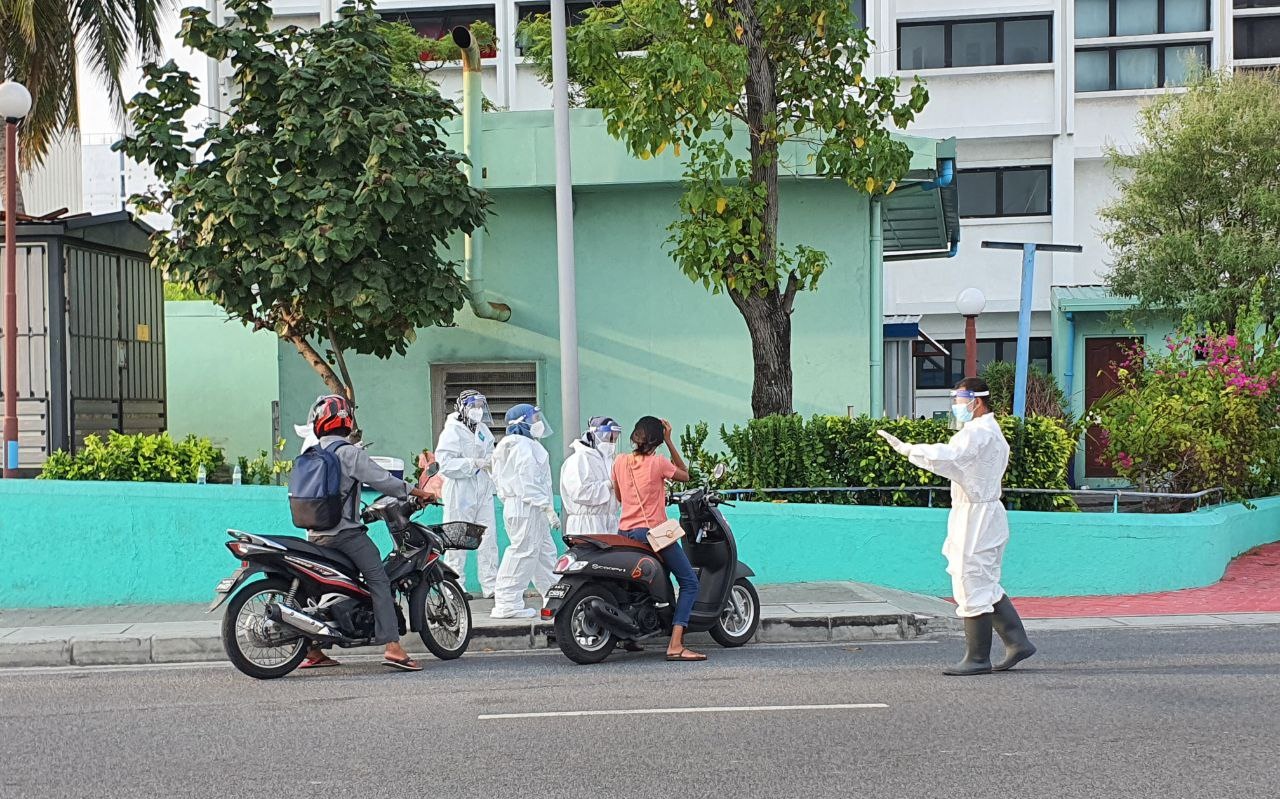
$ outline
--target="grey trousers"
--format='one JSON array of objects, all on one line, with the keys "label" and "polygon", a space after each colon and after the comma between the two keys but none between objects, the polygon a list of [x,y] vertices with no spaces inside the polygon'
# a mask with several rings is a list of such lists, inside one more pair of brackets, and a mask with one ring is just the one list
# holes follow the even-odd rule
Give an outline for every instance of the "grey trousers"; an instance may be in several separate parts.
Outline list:
[{"label": "grey trousers", "polygon": [[400,640],[395,604],[390,581],[383,566],[381,554],[366,532],[352,530],[333,536],[318,537],[312,540],[318,545],[335,549],[346,555],[358,568],[370,590],[375,622],[375,644],[387,644]]}]

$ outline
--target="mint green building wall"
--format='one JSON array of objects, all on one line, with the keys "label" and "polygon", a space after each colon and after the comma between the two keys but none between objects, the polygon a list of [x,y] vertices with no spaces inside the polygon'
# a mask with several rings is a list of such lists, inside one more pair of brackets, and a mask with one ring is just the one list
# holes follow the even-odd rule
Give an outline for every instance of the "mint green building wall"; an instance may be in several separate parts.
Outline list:
[{"label": "mint green building wall", "polygon": [[[225,548],[227,527],[259,532],[292,534],[284,487],[4,481],[0,483],[0,550],[7,566],[0,573],[0,607],[42,607],[209,601],[215,583],[239,565]],[[1011,512],[1012,537],[1006,554],[1003,584],[1015,596],[1110,594],[1173,590],[1217,582],[1232,557],[1260,544],[1280,540],[1280,497],[1258,500],[1256,511],[1234,504],[1181,515],[1035,513]],[[753,568],[760,584],[853,579],[942,597],[951,591],[940,551],[946,528],[946,511],[929,509],[742,503],[724,510],[738,538],[741,559]],[[385,551],[391,541],[379,524],[373,538]],[[58,508],[52,523],[49,507]]]},{"label": "mint green building wall", "polygon": [[[682,275],[661,245],[677,212],[677,186],[599,187],[576,192],[575,232],[582,414],[611,414],[627,424],[647,413],[668,417],[678,427],[704,419],[716,427],[749,419],[753,364],[746,326],[728,296],[714,296]],[[375,453],[403,457],[428,443],[432,429],[429,377],[432,364],[497,361],[532,361],[538,363],[540,402],[555,426],[560,421],[560,382],[554,204],[550,190],[498,192],[484,243],[486,287],[513,308],[510,323],[479,320],[467,308],[457,315],[457,327],[422,330],[406,356],[383,361],[372,358],[349,359],[358,392],[359,420]],[[816,292],[800,293],[793,319],[793,356],[796,409],[802,413],[864,411],[868,408],[868,210],[865,197],[830,181],[786,181],[783,186],[782,239],[824,249],[833,259]],[[281,399],[285,425],[304,419],[309,403],[324,389],[319,379],[291,348],[280,348]],[[568,440],[559,429],[547,445],[557,462]]]},{"label": "mint green building wall", "polygon": [[165,303],[168,424],[170,434],[179,438],[190,433],[211,438],[214,444],[226,450],[230,463],[239,455],[250,456],[271,447],[272,427],[271,404],[277,397],[279,384],[278,365],[280,354],[276,337],[269,332],[254,333],[236,321],[228,321],[225,311],[208,301],[171,301]]}]

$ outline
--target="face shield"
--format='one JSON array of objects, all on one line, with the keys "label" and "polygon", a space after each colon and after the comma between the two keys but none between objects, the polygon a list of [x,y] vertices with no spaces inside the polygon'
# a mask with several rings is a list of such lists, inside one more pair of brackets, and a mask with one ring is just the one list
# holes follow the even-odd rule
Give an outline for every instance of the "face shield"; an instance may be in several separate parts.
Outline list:
[{"label": "face shield", "polygon": [[589,440],[595,444],[616,444],[622,434],[622,428],[616,421],[608,417],[593,417],[589,423],[587,433]]},{"label": "face shield", "polygon": [[553,434],[553,430],[540,408],[532,406],[524,406],[527,410],[517,415],[508,414],[507,423],[507,429],[508,433],[524,434],[536,439],[547,438]]},{"label": "face shield", "polygon": [[952,414],[956,422],[962,425],[974,419],[975,401],[979,398],[989,397],[989,391],[976,392],[966,389],[958,389],[951,392],[952,402]]},{"label": "face shield", "polygon": [[472,427],[479,425],[492,426],[493,420],[486,397],[477,391],[470,390],[460,393],[456,406],[460,419]]}]

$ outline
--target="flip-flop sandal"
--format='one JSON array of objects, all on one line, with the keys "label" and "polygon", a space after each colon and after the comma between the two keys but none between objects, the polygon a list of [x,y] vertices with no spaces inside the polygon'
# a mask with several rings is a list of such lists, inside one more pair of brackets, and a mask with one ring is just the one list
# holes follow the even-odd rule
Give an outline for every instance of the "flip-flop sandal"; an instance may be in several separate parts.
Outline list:
[{"label": "flip-flop sandal", "polygon": [[383,662],[384,665],[394,669],[413,672],[422,671],[423,667],[416,661],[410,657],[402,660],[386,657]]},{"label": "flip-flop sandal", "polygon": [[[685,647],[679,652],[675,654],[666,654],[666,660],[670,662],[699,662],[707,660],[707,655],[693,652]],[[685,656],[692,655],[692,657]]]},{"label": "flip-flop sandal", "polygon": [[341,662],[326,656],[321,658],[307,658],[299,666],[300,669],[312,669],[334,667],[340,666]]}]

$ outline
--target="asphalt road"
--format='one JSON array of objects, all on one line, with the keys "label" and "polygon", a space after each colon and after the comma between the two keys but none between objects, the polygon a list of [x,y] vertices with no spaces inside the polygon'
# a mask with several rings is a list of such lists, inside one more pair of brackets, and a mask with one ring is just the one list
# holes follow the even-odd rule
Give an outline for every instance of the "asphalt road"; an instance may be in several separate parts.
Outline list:
[{"label": "asphalt road", "polygon": [[[470,655],[452,663],[431,662],[422,674],[399,674],[370,661],[263,683],[218,665],[0,672],[0,797],[273,797],[734,797],[915,797],[1239,799],[1280,796],[1280,646],[1273,627],[1040,633],[1041,654],[1018,672],[981,678],[945,678],[937,670],[959,652],[959,639],[914,643],[747,647],[736,651],[712,650],[708,664],[666,664],[657,652],[616,657],[597,667],[574,666],[557,654]],[[509,714],[713,707],[753,710],[511,718]],[[885,707],[758,709],[762,706],[881,705]]]}]

